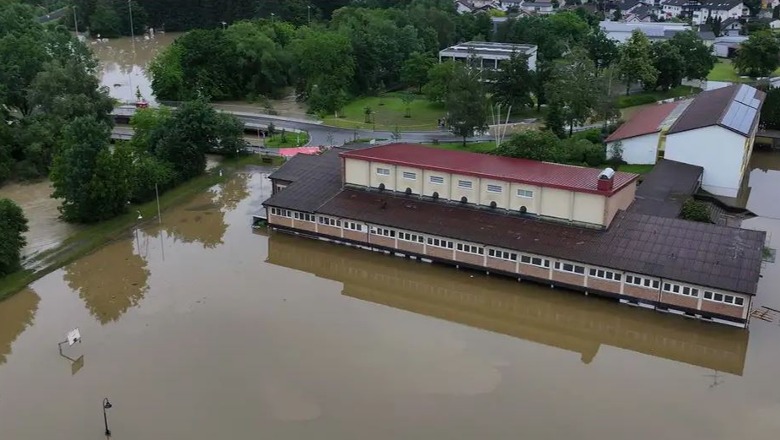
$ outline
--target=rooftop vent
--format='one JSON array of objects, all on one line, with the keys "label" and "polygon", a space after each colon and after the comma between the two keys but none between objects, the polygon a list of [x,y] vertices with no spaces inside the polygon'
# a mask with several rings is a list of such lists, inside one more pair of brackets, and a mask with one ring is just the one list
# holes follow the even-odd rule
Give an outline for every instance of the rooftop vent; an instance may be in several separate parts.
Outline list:
[{"label": "rooftop vent", "polygon": [[614,178],[615,172],[612,168],[605,168],[599,175],[597,185],[597,189],[600,191],[609,191],[613,189]]}]

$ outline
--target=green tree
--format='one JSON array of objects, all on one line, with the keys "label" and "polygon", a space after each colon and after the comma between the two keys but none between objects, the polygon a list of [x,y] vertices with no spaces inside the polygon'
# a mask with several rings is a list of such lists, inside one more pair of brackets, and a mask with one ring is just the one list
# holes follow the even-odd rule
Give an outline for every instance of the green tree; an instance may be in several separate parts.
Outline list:
[{"label": "green tree", "polygon": [[111,0],[96,0],[94,9],[92,13],[89,17],[89,26],[91,33],[108,38],[114,38],[122,35],[122,22],[118,12],[111,4]]},{"label": "green tree", "polygon": [[554,134],[560,138],[564,137],[566,132],[565,129],[565,122],[562,109],[559,103],[555,102],[548,106],[548,110],[544,117],[545,125],[545,129]]},{"label": "green tree", "polygon": [[585,45],[589,55],[597,68],[601,70],[610,66],[618,60],[621,55],[616,42],[608,37],[601,29],[599,29],[588,36]]},{"label": "green tree", "polygon": [[448,113],[447,122],[452,133],[463,138],[464,147],[468,137],[474,136],[475,132],[485,130],[487,126],[488,114],[488,103],[483,84],[477,71],[461,65],[456,70],[447,95],[446,106]]},{"label": "green tree", "polygon": [[68,123],[63,132],[63,143],[53,161],[51,177],[54,188],[52,197],[64,200],[59,210],[66,221],[88,223],[108,219],[124,211],[130,196],[129,177],[130,166],[129,158],[122,154],[113,154],[108,148],[110,137],[110,125],[88,116],[81,116]]},{"label": "green tree", "polygon": [[531,96],[533,88],[533,78],[531,73],[528,68],[528,56],[513,53],[509,60],[504,61],[496,73],[491,84],[493,99],[499,103],[509,106],[510,105],[520,108],[534,105]]},{"label": "green tree", "polygon": [[770,31],[759,31],[750,35],[747,41],[743,42],[734,60],[734,65],[741,74],[753,77],[767,76],[773,72],[780,64],[778,57],[780,49],[777,39]]},{"label": "green tree", "polygon": [[692,199],[689,199],[684,202],[680,215],[683,219],[697,222],[712,223],[709,206],[706,203]]},{"label": "green tree", "polygon": [[681,84],[685,71],[685,61],[678,48],[668,41],[660,41],[652,44],[653,58],[653,66],[658,72],[656,83],[651,85],[650,88],[660,87],[663,91],[675,87]]},{"label": "green tree", "polygon": [[547,94],[550,104],[558,107],[564,120],[569,127],[569,133],[573,133],[573,127],[584,123],[592,114],[601,92],[599,85],[601,80],[593,62],[582,49],[576,49],[568,54],[561,60],[556,63],[553,69],[552,78],[547,87]]},{"label": "green tree", "polygon": [[431,101],[441,103],[445,102],[449,93],[450,86],[458,69],[462,68],[462,66],[452,61],[448,61],[440,64],[436,64],[428,71],[428,82],[423,86],[422,90],[426,97]]},{"label": "green tree", "polygon": [[620,59],[618,63],[618,71],[621,78],[626,84],[626,95],[629,94],[631,86],[636,83],[640,83],[644,85],[654,85],[657,78],[658,72],[653,65],[651,44],[645,34],[638,30],[634,30],[631,36],[626,43],[622,46]]},{"label": "green tree", "polygon": [[767,95],[761,109],[761,114],[760,121],[762,128],[776,130],[780,130],[780,88],[771,88],[767,91]]},{"label": "green tree", "polygon": [[15,271],[20,267],[21,255],[21,251],[26,244],[24,233],[28,231],[28,223],[21,208],[11,200],[7,199],[0,199],[0,277],[7,275]]},{"label": "green tree", "polygon": [[558,137],[550,131],[524,130],[514,135],[495,150],[494,149],[493,154],[510,157],[522,158],[539,161],[556,161],[560,156],[560,141]]},{"label": "green tree", "polygon": [[714,66],[716,61],[716,57],[712,53],[711,47],[707,46],[701,37],[694,31],[689,30],[682,32],[678,32],[668,41],[673,46],[677,48],[684,62],[684,68],[683,77],[695,80],[705,80],[707,76]]},{"label": "green tree", "polygon": [[291,50],[297,62],[294,66],[294,75],[296,79],[296,88],[299,97],[304,100],[314,98],[310,104],[313,111],[336,111],[343,105],[346,95],[345,87],[355,74],[356,65],[349,39],[340,33],[332,32],[317,32],[310,30],[304,30],[299,38],[291,43]]},{"label": "green tree", "polygon": [[433,66],[435,62],[433,58],[422,53],[414,52],[404,63],[401,72],[401,79],[407,86],[416,88],[418,93],[422,93],[422,87],[428,82],[428,73]]}]

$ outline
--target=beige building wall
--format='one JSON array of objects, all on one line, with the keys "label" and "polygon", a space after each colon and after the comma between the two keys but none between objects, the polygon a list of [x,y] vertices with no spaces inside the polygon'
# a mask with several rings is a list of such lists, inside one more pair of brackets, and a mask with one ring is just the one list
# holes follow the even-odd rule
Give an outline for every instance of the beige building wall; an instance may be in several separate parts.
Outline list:
[{"label": "beige building wall", "polygon": [[[513,183],[510,185],[509,204],[509,209],[513,211],[520,211],[521,206],[525,206],[528,213],[538,214],[540,211],[540,202],[541,188],[536,186],[525,184]],[[532,197],[524,197],[518,196],[518,190],[532,191]]]},{"label": "beige building wall", "polygon": [[605,209],[607,197],[597,194],[585,193],[579,192],[574,194],[573,220],[593,224],[604,225]]},{"label": "beige building wall", "polygon": [[572,218],[572,193],[569,191],[553,188],[544,187],[541,192],[541,208],[539,214],[545,216],[571,220]]},{"label": "beige building wall", "polygon": [[[451,174],[450,179],[450,199],[454,201],[460,201],[462,197],[466,197],[469,203],[479,203],[479,193],[480,179],[476,177],[458,174]],[[458,182],[462,180],[471,182],[473,188],[469,189],[460,188]]]},{"label": "beige building wall", "polygon": [[369,186],[370,182],[369,171],[369,167],[370,163],[366,161],[346,158],[344,163],[345,169],[345,183],[361,186]]},{"label": "beige building wall", "polygon": [[[450,173],[441,172],[429,170],[424,170],[424,179],[422,183],[423,187],[423,195],[430,197],[432,196],[434,192],[437,192],[440,198],[449,199],[451,175]],[[443,179],[443,183],[433,183],[431,180],[432,175],[434,177],[439,177]]]},{"label": "beige building wall", "polygon": [[[495,202],[498,208],[509,209],[509,202],[510,182],[490,179],[480,179],[480,187],[479,204],[485,206],[489,206],[491,202]],[[495,185],[501,187],[501,192],[492,192],[488,191],[488,185]]]},{"label": "beige building wall", "polygon": [[[370,187],[377,188],[380,184],[384,184],[387,190],[394,190],[395,186],[395,180],[396,170],[394,165],[377,162],[370,162],[369,179],[370,177]],[[384,175],[378,173],[378,169],[388,169],[390,174]]]},{"label": "beige building wall", "polygon": [[[396,191],[399,192],[404,193],[407,188],[411,188],[413,194],[421,194],[423,189],[423,170],[418,168],[402,166],[395,167],[396,185]],[[413,173],[415,177],[414,179],[405,178],[403,173]]]},{"label": "beige building wall", "polygon": [[616,214],[619,210],[625,210],[634,202],[637,185],[636,180],[619,191],[611,197],[606,199],[605,219],[603,224],[608,227]]}]

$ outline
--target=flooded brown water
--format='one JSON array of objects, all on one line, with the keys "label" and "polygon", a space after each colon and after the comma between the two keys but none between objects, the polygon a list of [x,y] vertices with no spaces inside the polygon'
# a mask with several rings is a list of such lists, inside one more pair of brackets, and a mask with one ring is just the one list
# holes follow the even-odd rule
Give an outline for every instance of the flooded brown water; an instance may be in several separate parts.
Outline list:
[{"label": "flooded brown water", "polygon": [[[291,439],[566,439],[696,439],[773,438],[780,429],[780,382],[776,378],[780,361],[780,328],[777,322],[754,321],[749,332],[692,321],[525,283],[395,258],[279,234],[252,233],[250,217],[271,192],[263,172],[246,173],[163,215],[163,224],[145,223],[122,239],[34,283],[28,290],[0,304],[0,423],[3,439],[102,439],[101,398],[110,397],[109,423],[115,438],[211,440],[225,437]],[[777,264],[768,264],[759,290],[762,300],[776,294]],[[84,342],[63,350],[70,360],[58,355],[57,344],[71,327],[80,327]]]}]

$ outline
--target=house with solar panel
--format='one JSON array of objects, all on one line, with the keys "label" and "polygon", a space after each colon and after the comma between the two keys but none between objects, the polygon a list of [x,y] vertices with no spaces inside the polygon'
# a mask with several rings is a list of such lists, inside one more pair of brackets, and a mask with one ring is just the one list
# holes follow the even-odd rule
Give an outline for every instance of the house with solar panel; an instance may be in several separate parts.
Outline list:
[{"label": "house with solar panel", "polygon": [[606,139],[608,152],[613,156],[619,154],[628,164],[655,164],[660,157],[704,168],[701,187],[712,194],[728,197],[736,197],[740,187],[751,156],[765,93],[747,85],[737,84],[726,87],[703,92],[692,99],[655,105],[638,112]]}]

